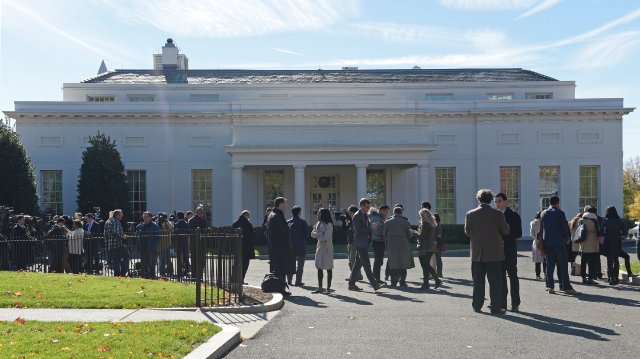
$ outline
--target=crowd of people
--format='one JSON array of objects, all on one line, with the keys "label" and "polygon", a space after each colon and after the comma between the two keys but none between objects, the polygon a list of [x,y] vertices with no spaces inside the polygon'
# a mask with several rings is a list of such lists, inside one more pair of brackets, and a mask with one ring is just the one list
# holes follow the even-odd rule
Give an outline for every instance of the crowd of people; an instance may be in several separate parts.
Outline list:
[{"label": "crowd of people", "polygon": [[[364,198],[359,201],[359,207],[350,206],[341,221],[347,237],[348,262],[350,273],[348,280],[348,289],[352,291],[362,291],[356,283],[363,279],[362,270],[374,291],[387,286],[386,280],[390,280],[390,287],[407,287],[407,269],[415,267],[412,251],[411,240],[416,237],[418,256],[423,272],[423,283],[420,288],[425,290],[430,289],[430,280],[434,281],[436,289],[441,285],[442,263],[440,252],[444,247],[439,217],[431,212],[430,202],[423,202],[419,215],[420,222],[417,230],[413,230],[401,204],[396,204],[391,211],[391,207],[385,204],[375,209],[369,199]],[[303,286],[302,278],[306,252],[306,246],[310,237],[316,240],[315,265],[317,272],[318,286],[312,293],[332,293],[331,285],[333,277],[334,259],[333,239],[334,235],[334,224],[331,212],[326,208],[320,208],[314,225],[310,227],[304,219],[300,218],[301,208],[296,206],[291,209],[292,217],[288,220],[284,217],[288,207],[288,201],[282,197],[274,199],[274,207],[269,209],[265,217],[265,234],[268,242],[271,272],[290,285]],[[385,281],[381,276],[385,252],[388,257],[385,270]],[[369,256],[369,247],[374,249],[374,259],[372,268]],[[325,271],[327,280],[324,286]]]},{"label": "crowd of people", "polygon": [[[53,217],[43,238],[48,239],[48,272],[99,273],[107,263],[115,276],[137,275],[149,278],[191,274],[193,249],[190,231],[208,228],[203,207],[168,217],[165,213],[153,214],[147,211],[133,233],[126,235],[122,223],[123,213],[120,209],[112,210],[106,222],[99,222],[92,213]],[[440,287],[443,275],[441,252],[446,250],[438,214],[431,211],[431,203],[424,201],[418,213],[417,229],[413,229],[402,204],[374,206],[368,198],[362,198],[357,205],[350,206],[339,220],[346,234],[349,272],[348,291],[362,291],[357,283],[365,278],[375,292],[384,287],[407,287],[407,270],[415,267],[411,241],[415,240],[418,260],[422,269],[422,290]],[[570,283],[569,274],[581,276],[583,285],[594,285],[605,276],[611,286],[619,285],[619,258],[624,258],[627,274],[632,276],[629,254],[622,250],[621,240],[628,235],[628,230],[615,207],[607,207],[604,217],[598,216],[597,208],[589,205],[569,220],[560,208],[560,198],[552,195],[549,208],[539,211],[531,222],[532,252],[536,278],[545,281],[548,294],[555,294],[555,277],[559,283],[559,290],[568,295],[581,295]],[[478,207],[466,213],[464,230],[470,241],[471,274],[473,279],[473,310],[481,312],[485,299],[485,281],[489,282],[491,314],[505,314],[510,296],[511,311],[518,311],[521,304],[517,260],[517,240],[522,237],[522,221],[518,213],[510,209],[507,195],[484,189],[477,192]],[[302,209],[296,206],[291,209],[291,217],[287,220],[288,201],[279,196],[265,214],[264,223],[271,273],[292,286],[304,286],[303,278],[307,244],[313,239],[315,243],[315,263],[318,285],[312,293],[332,293],[335,224],[331,211],[326,208],[319,209],[315,223],[311,227],[301,216]],[[33,255],[28,239],[33,235],[25,224],[25,216],[18,215],[10,236],[14,241],[13,269],[26,270]],[[232,226],[242,230],[242,278],[244,282],[254,251],[255,234],[249,211],[244,210]],[[139,260],[135,269],[129,267],[132,250]],[[607,256],[607,271],[601,269],[601,256]],[[368,256],[370,247],[373,251],[373,266]],[[385,251],[388,260],[384,266]]]},{"label": "crowd of people", "polygon": [[[196,228],[204,229],[210,227],[204,216],[204,209],[200,207],[194,211],[178,212],[173,217],[161,212],[155,215],[146,210],[142,215],[142,222],[137,225],[131,233],[126,234],[122,223],[124,212],[119,209],[111,211],[107,220],[101,223],[93,213],[82,214],[77,212],[72,216],[54,216],[49,222],[43,236],[46,249],[47,272],[72,273],[106,274],[106,265],[111,268],[115,276],[135,275],[147,278],[164,277],[171,275],[188,276],[191,271],[191,234]],[[9,234],[12,248],[12,269],[7,262],[3,269],[27,270],[34,260],[35,256],[36,233],[25,225],[25,215],[18,215],[14,226]],[[138,260],[134,268],[130,268],[132,253]]]},{"label": "crowd of people", "polygon": [[[407,270],[415,267],[411,241],[416,238],[418,259],[422,268],[422,290],[430,290],[430,280],[435,281],[434,289],[442,285],[442,262],[440,253],[445,247],[437,214],[432,213],[430,202],[423,202],[418,214],[419,222],[417,230],[413,230],[402,205],[372,207],[370,199],[362,198],[358,206],[350,206],[342,219],[342,225],[347,234],[348,263],[350,270],[348,289],[352,291],[362,291],[356,284],[365,278],[375,291],[386,286],[407,286]],[[599,255],[607,256],[607,279],[611,285],[618,285],[619,256],[624,258],[628,274],[632,276],[629,255],[622,250],[621,241],[629,233],[615,207],[606,208],[605,218],[597,216],[597,209],[590,205],[569,221],[560,207],[560,198],[552,195],[549,208],[539,212],[531,223],[530,233],[533,238],[532,255],[537,279],[542,280],[543,270],[546,292],[556,294],[554,272],[558,279],[560,289],[565,295],[576,296],[582,294],[573,288],[569,278],[569,264],[574,275],[581,275],[583,284],[590,285],[603,278]],[[522,220],[519,214],[510,208],[507,196],[503,193],[495,194],[484,188],[477,193],[478,207],[466,213],[464,230],[470,241],[471,274],[473,279],[473,292],[472,309],[481,312],[485,299],[485,285],[488,280],[491,305],[487,306],[493,315],[506,313],[510,297],[511,311],[518,311],[521,303],[517,261],[518,255],[517,240],[522,237]],[[291,220],[284,219],[288,204],[285,198],[280,197],[275,199],[273,208],[268,210],[265,219],[266,235],[269,246],[271,272],[291,285],[302,286],[305,248],[309,237],[316,240],[315,266],[317,270],[318,286],[312,293],[331,293],[334,263],[333,241],[334,223],[329,209],[321,208],[309,234],[307,222],[300,218],[300,207],[293,207]],[[382,271],[385,252],[388,258],[382,281]],[[368,254],[371,247],[374,253],[373,268]],[[576,259],[580,255],[580,264]]]}]

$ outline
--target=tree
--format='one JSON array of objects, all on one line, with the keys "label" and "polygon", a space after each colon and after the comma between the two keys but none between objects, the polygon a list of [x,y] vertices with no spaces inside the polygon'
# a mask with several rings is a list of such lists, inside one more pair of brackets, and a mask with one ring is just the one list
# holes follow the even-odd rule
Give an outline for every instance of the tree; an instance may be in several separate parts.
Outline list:
[{"label": "tree", "polygon": [[78,211],[84,213],[93,212],[95,207],[99,207],[102,213],[117,209],[123,209],[127,217],[128,215],[129,201],[127,181],[122,160],[115,143],[108,136],[99,133],[95,136],[90,136],[89,141],[90,146],[83,152],[79,178],[77,187],[78,195],[77,199]]},{"label": "tree", "polygon": [[0,205],[12,207],[16,212],[35,215],[39,213],[38,201],[33,166],[29,157],[20,141],[19,136],[11,127],[7,118],[0,120],[0,185]]},{"label": "tree", "polygon": [[640,156],[636,156],[626,161],[624,166],[623,177],[623,190],[624,212],[627,217],[634,219],[640,219],[640,207],[634,207],[634,202],[638,200],[637,198],[640,193]]}]

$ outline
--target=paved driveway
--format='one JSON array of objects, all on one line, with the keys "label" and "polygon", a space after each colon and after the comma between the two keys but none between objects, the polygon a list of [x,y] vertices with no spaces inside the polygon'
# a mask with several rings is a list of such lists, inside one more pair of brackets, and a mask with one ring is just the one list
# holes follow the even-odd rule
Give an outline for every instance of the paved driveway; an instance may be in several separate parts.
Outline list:
[{"label": "paved driveway", "polygon": [[[544,282],[536,281],[533,267],[528,252],[521,251],[519,261],[522,304],[519,313],[508,313],[502,317],[492,315],[474,313],[471,307],[470,263],[468,257],[458,255],[444,258],[445,288],[427,292],[419,291],[421,272],[418,268],[410,269],[408,279],[410,289],[384,289],[375,294],[364,282],[359,285],[366,291],[358,293],[348,291],[345,279],[348,274],[346,260],[335,260],[333,295],[311,294],[316,282],[316,273],[312,260],[308,260],[305,267],[304,288],[292,288],[293,293],[279,314],[272,320],[252,339],[245,341],[228,355],[229,358],[455,358],[559,358],[563,357],[584,358],[606,357],[611,358],[632,358],[640,356],[640,288],[626,285],[613,288],[606,285],[587,287],[574,283],[575,288],[585,294],[577,298],[545,293]],[[265,260],[252,261],[247,280],[252,284],[258,284],[268,267]]]}]

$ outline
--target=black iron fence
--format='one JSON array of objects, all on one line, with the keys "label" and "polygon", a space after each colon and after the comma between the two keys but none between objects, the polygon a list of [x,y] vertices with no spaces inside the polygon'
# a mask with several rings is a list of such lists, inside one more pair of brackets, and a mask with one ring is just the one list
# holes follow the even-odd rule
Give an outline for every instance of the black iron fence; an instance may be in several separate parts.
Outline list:
[{"label": "black iron fence", "polygon": [[243,296],[242,269],[242,247],[241,232],[235,229],[211,228],[206,230],[145,232],[127,233],[126,238],[116,241],[106,241],[102,234],[81,233],[72,232],[58,236],[0,236],[0,270],[16,270],[51,273],[83,273],[106,276],[124,276],[192,283],[195,285],[195,306],[206,306],[229,305],[239,302]]}]

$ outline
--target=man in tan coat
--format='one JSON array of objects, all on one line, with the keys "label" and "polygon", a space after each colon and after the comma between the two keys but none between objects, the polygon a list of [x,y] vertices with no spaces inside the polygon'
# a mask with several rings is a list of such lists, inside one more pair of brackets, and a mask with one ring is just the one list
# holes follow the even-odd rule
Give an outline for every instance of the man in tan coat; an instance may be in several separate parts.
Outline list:
[{"label": "man in tan coat", "polygon": [[477,192],[478,207],[468,212],[465,221],[465,234],[470,237],[473,278],[473,299],[472,306],[475,312],[480,312],[484,302],[485,290],[485,276],[488,280],[490,288],[491,314],[503,314],[505,310],[501,308],[502,277],[501,279],[503,264],[505,259],[503,237],[509,234],[510,230],[503,213],[489,206],[494,196],[490,190],[483,189]]}]

